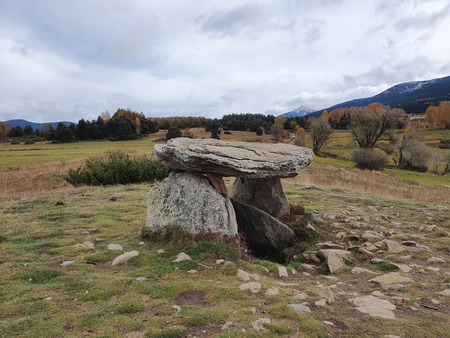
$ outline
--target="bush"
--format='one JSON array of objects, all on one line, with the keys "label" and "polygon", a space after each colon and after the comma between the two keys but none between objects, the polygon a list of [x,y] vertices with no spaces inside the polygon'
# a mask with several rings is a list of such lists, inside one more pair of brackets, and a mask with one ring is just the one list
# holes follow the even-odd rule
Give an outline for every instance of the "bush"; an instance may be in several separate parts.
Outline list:
[{"label": "bush", "polygon": [[182,132],[179,128],[175,127],[170,127],[167,132],[166,135],[166,140],[169,140],[175,138],[182,137]]},{"label": "bush", "polygon": [[352,159],[355,163],[357,168],[361,169],[376,170],[383,170],[386,166],[388,162],[387,157],[383,154],[379,153],[373,149],[360,148],[352,153]]},{"label": "bush", "polygon": [[102,158],[91,158],[87,160],[83,166],[75,170],[70,168],[65,178],[66,181],[75,186],[84,185],[104,185],[125,184],[161,180],[168,176],[169,170],[166,166],[152,159],[147,159],[145,156],[141,157],[131,158],[126,152],[111,152],[106,159]]},{"label": "bush", "polygon": [[440,142],[438,146],[439,148],[446,149],[450,149],[450,139],[445,139],[447,140],[440,140]]}]

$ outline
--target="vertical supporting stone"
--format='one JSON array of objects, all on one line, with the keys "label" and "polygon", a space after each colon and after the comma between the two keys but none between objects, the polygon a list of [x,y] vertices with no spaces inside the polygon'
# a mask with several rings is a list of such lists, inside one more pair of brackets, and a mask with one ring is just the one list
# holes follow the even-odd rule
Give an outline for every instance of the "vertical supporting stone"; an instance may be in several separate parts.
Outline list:
[{"label": "vertical supporting stone", "polygon": [[279,220],[284,216],[290,214],[290,205],[283,191],[280,178],[275,177],[269,178],[255,178],[237,177],[232,188],[231,197],[239,202],[253,206],[266,212]]}]

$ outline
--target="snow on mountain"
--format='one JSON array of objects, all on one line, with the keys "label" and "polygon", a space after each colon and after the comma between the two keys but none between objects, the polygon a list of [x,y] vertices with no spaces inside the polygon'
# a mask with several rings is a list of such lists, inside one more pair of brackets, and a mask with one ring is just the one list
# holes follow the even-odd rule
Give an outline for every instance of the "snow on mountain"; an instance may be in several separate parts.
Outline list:
[{"label": "snow on mountain", "polygon": [[291,118],[294,117],[299,117],[307,115],[315,111],[316,110],[309,107],[304,106],[300,106],[300,107],[288,112],[278,116],[283,117]]}]

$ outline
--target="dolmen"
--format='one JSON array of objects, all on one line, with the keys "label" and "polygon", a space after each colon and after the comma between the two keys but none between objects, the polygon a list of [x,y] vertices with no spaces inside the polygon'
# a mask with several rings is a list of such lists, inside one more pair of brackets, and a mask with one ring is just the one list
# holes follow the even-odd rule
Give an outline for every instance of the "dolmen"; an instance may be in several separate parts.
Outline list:
[{"label": "dolmen", "polygon": [[[169,226],[178,226],[187,232],[195,234],[205,232],[217,233],[228,236],[235,236],[242,232],[250,248],[257,251],[263,248],[280,250],[291,244],[293,239],[293,231],[281,222],[282,218],[290,213],[290,206],[281,186],[281,178],[294,177],[313,160],[314,155],[310,149],[293,145],[278,143],[226,142],[214,139],[174,138],[164,144],[154,145],[153,158],[170,167],[172,171],[167,178],[149,192],[147,203],[147,218],[143,233],[158,231]],[[223,179],[230,176],[236,178],[231,193],[229,193]]]}]

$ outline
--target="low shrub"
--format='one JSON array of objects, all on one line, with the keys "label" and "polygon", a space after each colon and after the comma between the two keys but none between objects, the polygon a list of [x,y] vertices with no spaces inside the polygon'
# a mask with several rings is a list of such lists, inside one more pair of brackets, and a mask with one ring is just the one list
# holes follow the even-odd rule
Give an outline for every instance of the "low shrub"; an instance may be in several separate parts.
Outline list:
[{"label": "low shrub", "polygon": [[86,185],[103,185],[126,184],[154,181],[158,181],[163,179],[168,176],[169,170],[166,166],[152,159],[147,159],[145,156],[132,158],[126,152],[120,151],[111,153],[105,158],[91,158],[86,160],[85,164],[76,170],[70,169],[65,178],[66,181],[75,186]]},{"label": "low shrub", "polygon": [[357,168],[361,169],[376,170],[383,170],[388,163],[388,159],[384,154],[380,153],[373,149],[360,148],[352,153],[352,159],[355,163]]}]

